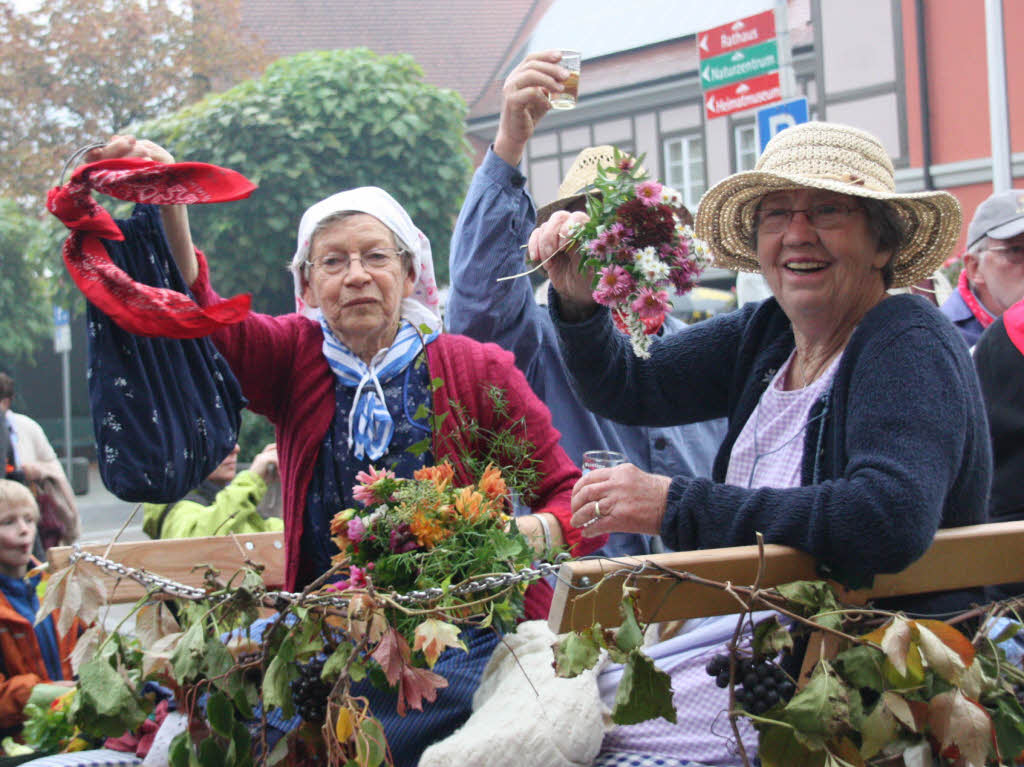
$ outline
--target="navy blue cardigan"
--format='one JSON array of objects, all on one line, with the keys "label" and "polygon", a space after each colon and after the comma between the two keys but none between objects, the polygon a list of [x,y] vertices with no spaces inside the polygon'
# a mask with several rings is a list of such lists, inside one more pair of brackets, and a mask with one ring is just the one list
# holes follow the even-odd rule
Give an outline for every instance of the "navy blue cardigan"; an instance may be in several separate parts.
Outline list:
[{"label": "navy blue cardigan", "polygon": [[750,489],[723,484],[732,446],[770,380],[795,347],[790,322],[774,298],[702,322],[657,345],[650,360],[635,358],[624,336],[615,330],[605,309],[583,323],[565,323],[559,318],[557,297],[552,290],[550,306],[560,336],[561,350],[582,401],[598,414],[629,424],[667,425],[727,416],[730,427],[715,460],[712,480],[680,476],[673,477],[660,534],[675,551],[752,544],[759,530],[767,542],[789,545],[813,554],[829,575],[850,586],[866,585],[874,574],[902,570],[927,550],[937,528],[985,522],[992,472],[992,459],[985,411],[973,365],[957,330],[925,299],[908,295],[890,296],[866,314],[851,337],[829,391],[812,406],[805,442],[802,487]]}]

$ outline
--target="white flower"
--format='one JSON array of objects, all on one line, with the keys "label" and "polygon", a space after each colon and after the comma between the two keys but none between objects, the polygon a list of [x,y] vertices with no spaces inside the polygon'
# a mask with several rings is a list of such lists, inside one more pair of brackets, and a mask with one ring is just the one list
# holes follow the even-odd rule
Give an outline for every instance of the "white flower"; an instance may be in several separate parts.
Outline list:
[{"label": "white flower", "polygon": [[680,192],[672,188],[663,185],[661,196],[661,202],[673,206],[681,206],[683,203],[683,199]]}]

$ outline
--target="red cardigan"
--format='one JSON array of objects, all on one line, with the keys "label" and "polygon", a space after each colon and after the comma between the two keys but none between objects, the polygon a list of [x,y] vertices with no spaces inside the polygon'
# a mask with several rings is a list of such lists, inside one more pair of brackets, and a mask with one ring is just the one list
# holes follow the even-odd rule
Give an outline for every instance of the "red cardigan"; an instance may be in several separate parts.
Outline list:
[{"label": "red cardigan", "polygon": [[[306,495],[323,437],[330,425],[335,410],[334,377],[322,352],[323,335],[319,324],[298,314],[272,316],[251,312],[243,322],[218,331],[212,337],[238,379],[253,411],[264,415],[275,425],[282,482],[286,548],[286,587],[294,590],[298,571]],[[505,431],[521,417],[525,419],[527,439],[534,445],[541,481],[532,511],[552,513],[560,523],[564,537],[575,557],[590,553],[603,545],[606,537],[584,538],[571,524],[570,495],[580,473],[559,445],[560,435],[552,425],[549,411],[531,390],[522,373],[515,367],[513,355],[494,344],[483,344],[463,336],[443,334],[426,348],[430,377],[444,382],[432,395],[435,415],[448,414],[433,437],[433,455],[438,462],[447,457],[456,469],[456,477],[463,485],[471,482],[457,456],[474,450],[469,433],[458,429],[458,418],[450,406],[453,400],[486,431]],[[191,288],[200,306],[220,299],[210,285],[206,260],[200,256],[200,273]],[[509,404],[507,416],[494,413],[486,393],[492,385],[504,390]],[[545,617],[537,614],[539,594],[533,594],[531,617]]]}]

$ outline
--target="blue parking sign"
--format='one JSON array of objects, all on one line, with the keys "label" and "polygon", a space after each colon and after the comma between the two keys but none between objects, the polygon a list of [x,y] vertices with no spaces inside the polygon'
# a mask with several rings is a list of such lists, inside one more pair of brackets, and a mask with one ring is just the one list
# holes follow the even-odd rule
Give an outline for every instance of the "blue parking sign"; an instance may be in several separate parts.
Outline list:
[{"label": "blue parking sign", "polygon": [[757,111],[757,124],[759,147],[759,152],[763,152],[768,142],[775,134],[788,127],[809,121],[808,102],[805,96],[767,106]]}]

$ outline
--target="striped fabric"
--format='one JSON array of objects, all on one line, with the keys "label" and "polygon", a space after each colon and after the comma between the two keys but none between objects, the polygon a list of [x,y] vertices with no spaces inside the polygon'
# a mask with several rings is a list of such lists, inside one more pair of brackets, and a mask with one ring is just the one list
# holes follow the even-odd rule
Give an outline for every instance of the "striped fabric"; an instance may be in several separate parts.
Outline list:
[{"label": "striped fabric", "polygon": [[395,427],[385,401],[382,385],[405,370],[424,346],[437,338],[438,330],[423,338],[410,321],[403,321],[390,348],[378,352],[368,365],[335,337],[322,313],[318,311],[318,317],[324,334],[323,353],[336,377],[343,384],[356,390],[354,401],[349,417],[349,446],[357,459],[376,461],[387,452]]},{"label": "striped fabric", "polygon": [[593,763],[591,767],[706,767],[695,762],[685,761],[665,756],[655,756],[637,753],[619,752],[605,752],[600,754]]},{"label": "striped fabric", "polygon": [[143,761],[131,753],[124,753],[107,749],[96,749],[71,753],[50,755],[22,763],[22,767],[116,767],[122,765],[140,765]]}]

